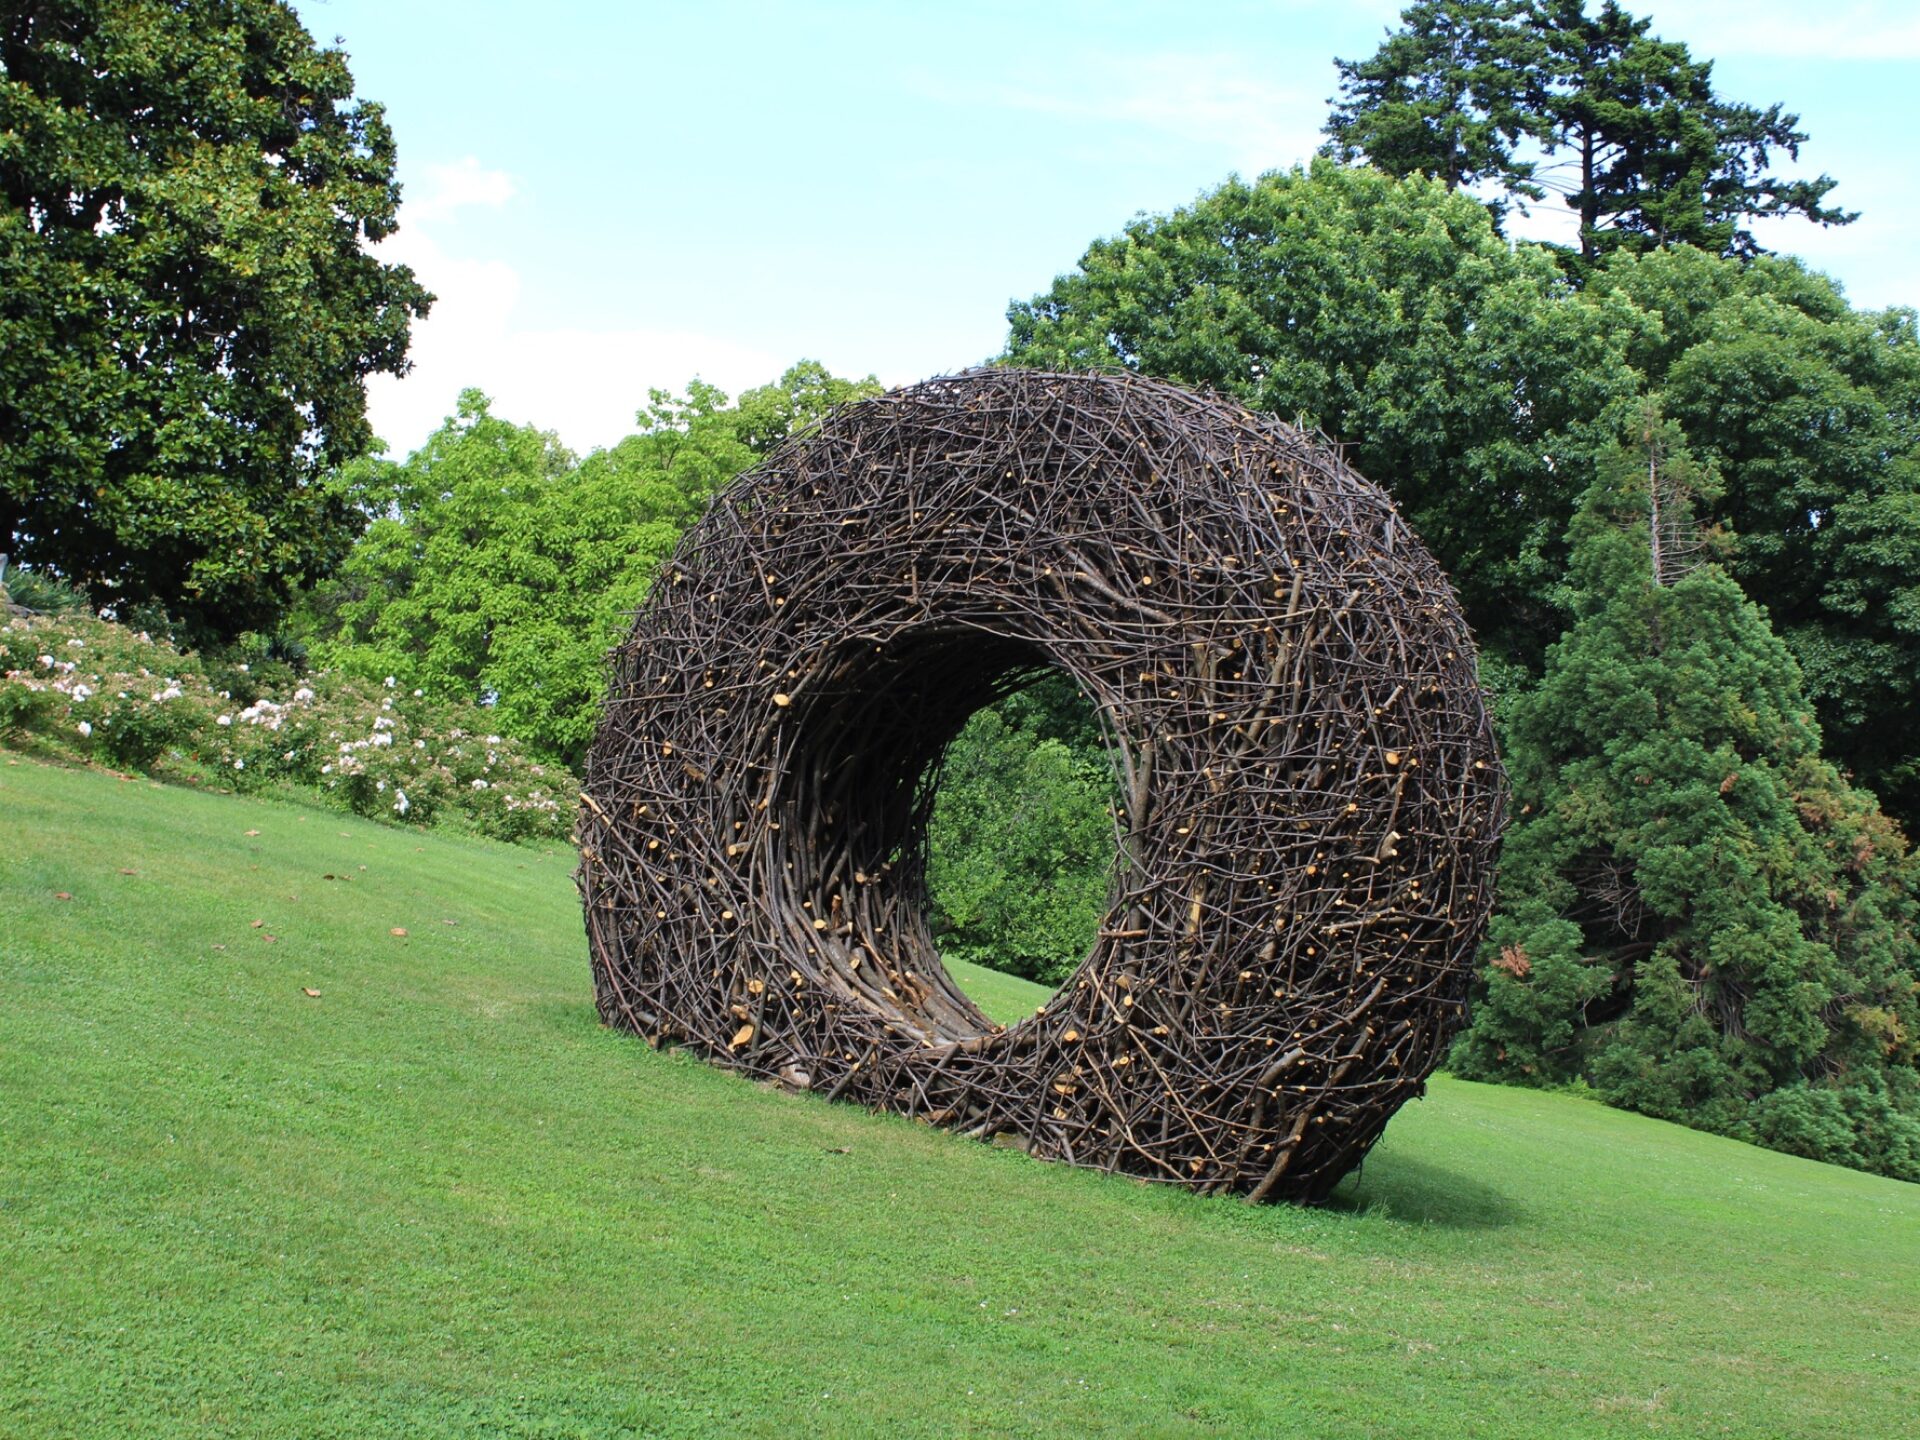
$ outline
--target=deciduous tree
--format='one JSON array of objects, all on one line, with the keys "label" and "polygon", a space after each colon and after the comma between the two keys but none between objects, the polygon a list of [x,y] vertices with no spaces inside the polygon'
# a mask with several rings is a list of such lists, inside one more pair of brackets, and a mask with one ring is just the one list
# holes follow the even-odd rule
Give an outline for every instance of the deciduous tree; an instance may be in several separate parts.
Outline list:
[{"label": "deciduous tree", "polygon": [[161,603],[203,639],[270,625],[297,586],[327,573],[347,552],[362,519],[329,473],[368,447],[364,379],[404,369],[410,323],[431,301],[406,267],[380,263],[366,248],[395,229],[394,143],[379,105],[356,101],[344,54],[316,45],[289,5],[272,0],[30,0],[0,14],[0,549],[90,588],[97,604]]},{"label": "deciduous tree", "polygon": [[311,597],[307,619],[316,661],[445,696],[490,704],[501,731],[521,738],[547,757],[577,766],[591,738],[605,684],[603,661],[643,598],[656,568],[716,490],[834,402],[877,390],[877,383],[843,381],[804,361],[772,385],[746,392],[734,406],[725,394],[696,380],[682,398],[654,391],[635,435],[579,460],[551,434],[495,416],[484,394],[466,390],[454,415],[407,462],[365,461],[349,470],[348,489],[375,518],[333,581]]},{"label": "deciduous tree", "polygon": [[1677,246],[1647,255],[1617,255],[1597,270],[1581,300],[1625,301],[1645,319],[1633,333],[1628,359],[1700,456],[1718,470],[1724,485],[1707,516],[1733,532],[1728,569],[1766,612],[1800,664],[1830,750],[1910,826],[1920,821],[1920,335],[1912,311],[1855,311],[1831,281],[1785,259],[1764,256],[1744,265]]}]

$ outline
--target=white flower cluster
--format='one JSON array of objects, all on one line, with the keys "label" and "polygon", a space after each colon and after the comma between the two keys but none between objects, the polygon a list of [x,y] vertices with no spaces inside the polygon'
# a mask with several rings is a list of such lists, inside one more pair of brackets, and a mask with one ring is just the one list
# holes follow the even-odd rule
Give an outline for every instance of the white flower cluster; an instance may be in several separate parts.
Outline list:
[{"label": "white flower cluster", "polygon": [[50,655],[40,655],[38,659],[42,667],[54,671],[53,678],[43,680],[26,670],[8,670],[1,677],[30,691],[43,692],[49,690],[65,695],[76,702],[84,702],[95,694],[96,690],[79,678],[75,664],[71,662],[57,661]]},{"label": "white flower cluster", "polygon": [[[322,767],[322,774],[330,774],[353,775],[365,774],[365,770],[358,757],[358,752],[373,748],[390,748],[394,743],[394,721],[383,713],[373,718],[371,735],[350,741],[341,741],[337,746],[338,761]],[[425,749],[424,741],[415,740],[415,748]],[[379,788],[384,790],[386,784],[382,781]]]},{"label": "white flower cluster", "polygon": [[[573,807],[548,791],[566,794],[569,779],[561,772],[531,763],[512,738],[436,723],[441,713],[396,677],[370,691],[337,686],[321,671],[293,690],[242,705],[188,667],[168,675],[168,665],[191,667],[192,660],[163,645],[138,655],[129,652],[120,633],[104,627],[73,635],[75,625],[100,625],[92,620],[59,623],[0,618],[0,685],[47,694],[24,714],[84,752],[148,708],[172,711],[161,724],[128,731],[136,747],[155,741],[226,770],[237,789],[281,775],[343,793],[354,809],[412,823],[459,815],[504,838],[564,835]],[[159,661],[156,670],[139,664],[141,658]]]},{"label": "white flower cluster", "polygon": [[[285,705],[263,698],[238,713],[238,719],[250,725],[263,727],[271,731],[279,731],[292,707],[292,702]],[[301,703],[302,694],[311,702],[313,691],[304,689],[295,693],[294,703]],[[222,716],[219,723],[229,724],[227,717]]]}]

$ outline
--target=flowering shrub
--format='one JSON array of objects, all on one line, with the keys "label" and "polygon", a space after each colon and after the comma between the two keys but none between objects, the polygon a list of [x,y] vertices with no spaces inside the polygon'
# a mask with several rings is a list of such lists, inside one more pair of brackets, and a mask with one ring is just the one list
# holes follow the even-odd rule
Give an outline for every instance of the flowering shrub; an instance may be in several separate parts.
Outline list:
[{"label": "flowering shrub", "polygon": [[357,813],[420,826],[439,822],[505,840],[567,839],[578,800],[577,784],[565,769],[535,763],[514,740],[491,732],[486,708],[431,699],[398,686],[321,673],[299,681],[250,686],[250,704],[235,700],[235,675],[209,671],[199,657],[124,626],[78,614],[13,619],[0,627],[0,737],[25,737],[60,753],[153,773],[200,776],[245,792],[292,784]]}]

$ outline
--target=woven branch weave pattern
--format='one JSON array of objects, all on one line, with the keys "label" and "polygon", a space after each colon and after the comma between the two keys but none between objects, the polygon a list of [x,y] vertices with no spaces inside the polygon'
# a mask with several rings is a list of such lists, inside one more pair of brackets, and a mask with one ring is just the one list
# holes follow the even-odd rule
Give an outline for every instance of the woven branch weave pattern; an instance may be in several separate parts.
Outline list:
[{"label": "woven branch weave pattern", "polygon": [[[1400,1103],[1419,1092],[1464,1016],[1469,966],[1488,914],[1504,789],[1468,632],[1445,576],[1384,497],[1322,440],[1223,400],[1137,377],[986,369],[912,386],[838,411],[726,489],[660,572],[615,662],[608,706],[588,762],[580,875],[599,1009],[605,1021],[755,1076],[1021,1144],[1035,1155],[1247,1198],[1320,1201],[1364,1155]],[[926,826],[940,757],[970,714],[1052,667],[1068,672],[1101,713],[1121,792],[1108,912],[1085,962],[1037,1014],[1007,1029],[989,1022],[940,966],[925,912]]]}]

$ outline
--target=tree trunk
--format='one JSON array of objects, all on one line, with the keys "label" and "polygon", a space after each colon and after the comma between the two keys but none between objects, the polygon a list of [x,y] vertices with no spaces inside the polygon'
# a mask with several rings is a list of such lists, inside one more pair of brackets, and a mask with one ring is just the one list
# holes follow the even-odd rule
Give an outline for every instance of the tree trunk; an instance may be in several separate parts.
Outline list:
[{"label": "tree trunk", "polygon": [[1583,258],[1590,261],[1597,258],[1597,238],[1598,198],[1595,186],[1594,168],[1595,144],[1591,125],[1582,128],[1581,141],[1580,241]]}]

